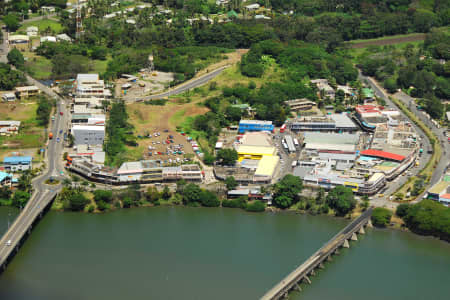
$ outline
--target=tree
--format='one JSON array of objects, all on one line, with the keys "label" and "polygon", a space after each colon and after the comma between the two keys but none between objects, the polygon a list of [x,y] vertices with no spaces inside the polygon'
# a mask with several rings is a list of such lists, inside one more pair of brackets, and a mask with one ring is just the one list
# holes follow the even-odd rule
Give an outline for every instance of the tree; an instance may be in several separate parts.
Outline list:
[{"label": "tree", "polygon": [[336,211],[336,214],[341,216],[345,215],[354,209],[356,205],[356,201],[353,194],[351,188],[339,185],[332,189],[328,194],[326,198],[327,204]]},{"label": "tree", "polygon": [[150,186],[149,188],[148,186],[147,192],[145,194],[146,199],[150,202],[154,202],[159,200],[161,196],[159,192],[157,191],[156,187],[152,186]]},{"label": "tree", "polygon": [[410,206],[407,214],[403,219],[410,230],[416,233],[424,235],[432,235],[440,238],[446,241],[450,241],[450,208],[446,207],[440,203],[432,200],[425,199],[420,202]]},{"label": "tree", "polygon": [[171,195],[172,195],[170,190],[167,185],[165,185],[162,192],[162,198],[166,200],[170,199]]},{"label": "tree", "polygon": [[383,84],[385,89],[390,93],[395,93],[397,90],[397,84],[395,80],[391,77],[385,80]]},{"label": "tree", "polygon": [[222,149],[218,151],[216,160],[221,162],[222,165],[230,165],[228,166],[234,165],[238,157],[237,151],[234,149]]},{"label": "tree", "polygon": [[302,180],[298,177],[291,174],[284,176],[279,182],[274,185],[274,206],[281,208],[287,208],[298,201],[299,197],[298,194],[303,190],[303,184]]},{"label": "tree", "polygon": [[389,211],[391,210],[384,208],[378,207],[374,209],[373,210],[371,218],[373,225],[379,227],[386,227],[390,222],[392,215],[392,211]]},{"label": "tree", "polygon": [[20,26],[20,24],[19,20],[17,16],[13,14],[9,14],[3,17],[3,21],[9,31],[12,32],[16,31]]},{"label": "tree", "polygon": [[194,202],[198,202],[200,201],[200,197],[201,191],[200,187],[192,183],[190,183],[184,188],[183,193],[183,202],[187,204],[190,203]]},{"label": "tree", "polygon": [[48,98],[44,96],[40,96],[38,102],[38,106],[36,112],[36,118],[40,126],[46,127],[48,124],[50,119],[50,115],[52,108],[52,104]]},{"label": "tree", "polygon": [[401,203],[403,204],[398,205],[396,211],[396,215],[400,217],[400,218],[404,218],[408,213],[410,205],[406,203]]},{"label": "tree", "polygon": [[0,199],[9,200],[11,196],[12,192],[10,188],[7,186],[2,186],[0,189]]},{"label": "tree", "polygon": [[209,207],[218,207],[220,204],[220,202],[216,194],[212,192],[207,190],[203,190],[200,194],[200,201],[202,205],[202,206]]},{"label": "tree", "polygon": [[12,200],[12,205],[18,208],[22,208],[25,207],[26,204],[30,198],[30,194],[28,192],[20,190],[17,190],[14,194]]},{"label": "tree", "polygon": [[69,197],[70,209],[73,211],[81,211],[84,209],[85,205],[89,203],[89,200],[80,192],[75,192]]},{"label": "tree", "polygon": [[13,65],[17,68],[19,69],[23,69],[24,67],[24,62],[25,64],[24,58],[22,54],[18,49],[14,48],[7,54],[8,63]]},{"label": "tree", "polygon": [[107,203],[110,203],[112,200],[113,195],[111,190],[95,190],[93,194],[94,194],[94,199],[97,203],[101,201],[103,201]]},{"label": "tree", "polygon": [[27,192],[31,190],[31,181],[32,177],[30,172],[31,171],[27,170],[23,172],[19,178],[18,183],[18,189],[22,191],[26,191]]},{"label": "tree", "polygon": [[246,211],[253,212],[261,212],[265,211],[266,205],[264,202],[260,201],[255,201],[252,203],[250,203],[246,205]]},{"label": "tree", "polygon": [[234,177],[232,176],[230,176],[225,179],[225,184],[228,190],[233,190],[237,185],[237,183]]}]

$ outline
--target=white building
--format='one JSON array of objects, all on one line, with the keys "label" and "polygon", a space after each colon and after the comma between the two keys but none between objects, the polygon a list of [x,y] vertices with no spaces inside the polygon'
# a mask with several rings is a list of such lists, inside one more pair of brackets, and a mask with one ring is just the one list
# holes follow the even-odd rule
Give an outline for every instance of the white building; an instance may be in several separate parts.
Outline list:
[{"label": "white building", "polygon": [[41,43],[48,42],[57,42],[57,41],[56,37],[52,36],[44,36],[46,37],[41,37],[40,40]]},{"label": "white building", "polygon": [[14,93],[6,93],[2,95],[2,100],[6,102],[15,101],[16,99],[16,97]]},{"label": "white building", "polygon": [[84,144],[89,145],[99,145],[103,144],[105,136],[105,126],[85,125],[73,125],[71,132],[74,139],[74,145],[80,145]]},{"label": "white building", "polygon": [[14,134],[18,133],[20,126],[21,122],[19,121],[0,121],[0,135],[7,135]]},{"label": "white building", "polygon": [[93,97],[101,99],[104,99],[105,90],[104,81],[99,79],[99,74],[78,74],[76,82],[76,96],[80,98],[86,98]]},{"label": "white building", "polygon": [[38,27],[36,26],[28,26],[26,32],[27,30],[27,36],[32,37],[39,35],[38,34]]},{"label": "white building", "polygon": [[56,35],[56,40],[59,42],[63,41],[70,42],[73,40],[66,34],[64,33],[62,34],[60,34]]}]

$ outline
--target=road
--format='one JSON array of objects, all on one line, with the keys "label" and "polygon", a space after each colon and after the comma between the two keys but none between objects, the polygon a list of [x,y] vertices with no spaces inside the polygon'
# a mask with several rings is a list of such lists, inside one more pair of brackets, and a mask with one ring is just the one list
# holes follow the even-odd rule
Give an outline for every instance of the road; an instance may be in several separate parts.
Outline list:
[{"label": "road", "polygon": [[222,71],[230,66],[225,66],[211,72],[201,76],[197,78],[192,79],[166,92],[154,95],[147,96],[143,97],[139,97],[135,98],[135,101],[139,100],[143,101],[155,99],[159,99],[172,96],[172,95],[176,95],[192,89],[200,86],[208,82],[222,73]]},{"label": "road", "polygon": [[392,96],[403,102],[408,108],[411,111],[429,128],[431,129],[438,139],[442,147],[442,155],[440,160],[433,173],[430,182],[431,186],[432,185],[438,182],[445,172],[449,166],[450,161],[449,157],[450,151],[450,144],[447,140],[447,137],[443,134],[448,130],[445,128],[439,128],[428,118],[424,112],[417,109],[416,104],[413,98],[406,94],[402,92],[398,92]]},{"label": "road", "polygon": [[[0,268],[2,267],[12,251],[18,246],[22,238],[34,221],[49,203],[60,189],[62,185],[55,185],[51,186],[44,183],[51,177],[58,179],[62,179],[61,173],[64,169],[62,158],[63,142],[62,136],[59,134],[60,130],[66,130],[68,114],[64,100],[48,88],[44,86],[32,78],[27,76],[28,80],[33,84],[37,85],[49,96],[57,99],[57,115],[54,122],[51,125],[51,129],[54,134],[54,139],[48,141],[46,152],[46,168],[43,173],[32,181],[33,191],[33,195],[26,205],[0,240]],[[60,136],[60,142],[57,142],[57,136]],[[11,241],[11,245],[7,245],[8,242]],[[63,115],[59,114],[63,111]]]},{"label": "road", "polygon": [[389,99],[388,95],[383,88],[379,86],[377,82],[373,79],[359,74],[359,80],[366,81],[374,91],[376,96],[385,100],[387,108],[392,108],[397,110],[407,119],[408,119],[420,137],[421,148],[423,148],[424,152],[419,158],[419,167],[412,166],[409,170],[402,173],[402,174],[392,181],[387,183],[387,189],[383,192],[384,196],[380,198],[377,194],[371,201],[372,205],[383,207],[384,206],[390,208],[395,208],[398,204],[389,200],[389,197],[394,193],[406,182],[408,178],[412,176],[416,176],[425,166],[431,157],[431,154],[426,153],[428,149],[432,148],[429,140],[423,131],[417,126]]}]

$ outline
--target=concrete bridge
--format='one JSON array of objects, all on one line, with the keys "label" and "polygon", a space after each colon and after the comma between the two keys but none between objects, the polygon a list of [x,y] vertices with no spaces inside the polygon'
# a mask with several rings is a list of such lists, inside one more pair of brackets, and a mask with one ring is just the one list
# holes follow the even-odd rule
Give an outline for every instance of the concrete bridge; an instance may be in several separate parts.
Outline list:
[{"label": "concrete bridge", "polygon": [[50,206],[49,204],[53,201],[57,194],[57,191],[53,190],[46,190],[44,191],[39,191],[35,192],[24,208],[0,240],[0,273],[6,269],[6,266],[10,260],[18,251],[22,243],[29,234],[30,234],[34,224],[40,219],[41,219],[46,209]]},{"label": "concrete bridge", "polygon": [[315,269],[324,267],[322,263],[326,260],[331,260],[331,256],[338,253],[340,247],[349,248],[350,246],[348,240],[357,240],[357,234],[365,234],[364,227],[367,226],[371,227],[372,225],[370,219],[372,212],[372,208],[370,208],[349,224],[325,244],[301,265],[284,278],[264,295],[260,300],[270,300],[283,298],[287,298],[290,290],[294,289],[301,291],[300,283],[305,282],[311,284],[311,281],[309,277],[315,275]]}]

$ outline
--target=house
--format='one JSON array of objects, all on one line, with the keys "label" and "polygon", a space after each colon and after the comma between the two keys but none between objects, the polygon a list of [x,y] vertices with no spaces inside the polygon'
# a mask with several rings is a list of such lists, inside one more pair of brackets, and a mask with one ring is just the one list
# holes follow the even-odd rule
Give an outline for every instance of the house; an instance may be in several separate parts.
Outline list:
[{"label": "house", "polygon": [[0,186],[10,185],[12,180],[12,174],[7,173],[5,172],[1,172],[0,170]]},{"label": "house", "polygon": [[3,161],[3,165],[5,169],[6,170],[14,172],[16,171],[20,171],[31,170],[32,166],[32,157],[30,156],[12,156],[10,157],[5,157]]},{"label": "house", "polygon": [[16,94],[20,100],[21,99],[32,97],[39,95],[41,91],[40,90],[38,87],[34,86],[25,86],[23,87],[17,87],[15,88]]},{"label": "house", "polygon": [[44,14],[50,14],[55,12],[56,10],[54,6],[42,6],[41,8],[41,12]]},{"label": "house", "polygon": [[57,41],[56,37],[52,36],[44,36],[46,37],[41,37],[40,40],[41,43],[48,42],[57,42]]},{"label": "house", "polygon": [[271,18],[267,16],[260,14],[256,15],[254,17],[255,20],[270,20]]},{"label": "house", "polygon": [[32,37],[34,37],[38,35],[38,27],[36,26],[28,26],[26,32],[27,30],[27,36]]},{"label": "house", "polygon": [[322,98],[330,97],[328,98],[333,99],[335,98],[335,93],[334,89],[330,86],[327,79],[314,79],[316,80],[311,80],[310,82],[316,85],[319,91],[319,96]]},{"label": "house", "polygon": [[2,100],[5,102],[15,101],[16,99],[16,97],[14,93],[6,93],[2,95]]},{"label": "house", "polygon": [[253,3],[255,4],[246,5],[244,8],[249,11],[254,11],[260,8],[260,5],[257,3]]},{"label": "house", "polygon": [[70,42],[73,40],[66,34],[59,34],[57,36],[56,34],[56,39],[58,42],[67,41],[65,42]]},{"label": "house", "polygon": [[0,135],[7,135],[14,134],[18,133],[20,126],[21,122],[19,121],[0,121]]},{"label": "house", "polygon": [[22,51],[28,50],[30,46],[30,41],[29,36],[25,35],[10,35],[8,38],[9,45],[12,47]]}]

